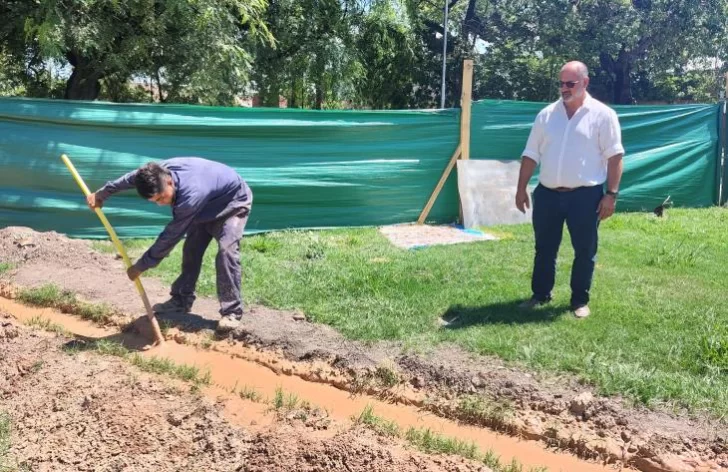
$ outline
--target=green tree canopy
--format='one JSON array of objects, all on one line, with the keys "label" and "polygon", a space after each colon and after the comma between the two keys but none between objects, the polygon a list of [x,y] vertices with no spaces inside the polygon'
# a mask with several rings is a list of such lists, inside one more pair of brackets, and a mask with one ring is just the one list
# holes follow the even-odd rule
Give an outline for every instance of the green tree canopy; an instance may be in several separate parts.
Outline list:
[{"label": "green tree canopy", "polygon": [[103,80],[124,82],[137,74],[145,74],[157,79],[157,85],[169,87],[168,94],[176,100],[208,102],[231,102],[231,98],[246,82],[253,58],[244,46],[249,39],[268,40],[268,34],[262,19],[266,6],[265,0],[39,0],[31,2],[24,0],[5,0],[0,7],[0,15],[6,22],[0,28],[0,39],[15,56],[26,63],[55,61],[67,64],[71,70],[63,97],[70,99],[97,99]]},{"label": "green tree canopy", "polygon": [[[439,106],[444,32],[444,0],[4,0],[0,5],[0,94],[123,101],[158,100],[173,102],[231,105],[242,95],[258,94],[263,106],[278,106],[280,96],[286,98],[289,106],[321,109],[342,107],[389,108],[423,108]],[[446,106],[459,106],[463,59],[475,60],[474,97],[545,101],[559,96],[554,84],[561,65],[568,60],[583,60],[590,68],[592,93],[607,103],[630,103],[716,100],[723,87],[723,74],[728,68],[728,0],[448,0]]]}]

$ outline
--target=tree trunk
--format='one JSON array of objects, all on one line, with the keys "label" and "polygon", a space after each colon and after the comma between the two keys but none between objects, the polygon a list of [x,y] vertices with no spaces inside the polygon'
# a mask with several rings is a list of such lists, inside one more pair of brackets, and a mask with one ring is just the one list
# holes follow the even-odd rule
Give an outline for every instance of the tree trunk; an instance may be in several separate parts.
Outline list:
[{"label": "tree trunk", "polygon": [[159,68],[156,68],[155,73],[156,84],[157,86],[159,97],[159,102],[163,103],[166,102],[166,98],[164,92],[161,77],[159,70]]},{"label": "tree trunk", "polygon": [[452,93],[450,94],[446,93],[446,108],[450,102],[452,108],[461,108],[462,104],[461,102],[462,88],[463,63],[464,59],[458,56],[455,63],[455,67],[449,68],[448,73],[451,77],[446,80],[446,90],[452,86]]},{"label": "tree trunk", "polygon": [[67,82],[64,98],[68,100],[96,100],[99,96],[101,87],[100,80],[100,75],[95,73],[84,75],[85,71],[75,68]]},{"label": "tree trunk", "polygon": [[291,78],[291,91],[288,106],[290,108],[297,108],[297,99],[296,90],[297,90],[295,78]]},{"label": "tree trunk", "polygon": [[[463,30],[465,34],[465,40],[467,41],[469,35],[473,35],[473,41],[475,41],[477,37],[485,37],[485,30],[482,19],[478,15],[476,11],[476,6],[477,0],[469,0],[465,17],[463,21]],[[450,9],[456,2],[457,1],[452,1]]]},{"label": "tree trunk", "polygon": [[280,104],[280,97],[279,90],[277,86],[273,86],[266,88],[263,94],[261,102],[264,107],[273,108],[279,108]]},{"label": "tree trunk", "polygon": [[64,98],[68,100],[96,100],[100,94],[101,86],[100,81],[105,75],[97,70],[92,62],[73,52],[69,52],[66,56],[73,67],[73,71],[67,82]]},{"label": "tree trunk", "polygon": [[629,105],[633,104],[633,97],[631,89],[631,80],[632,58],[631,54],[622,49],[619,54],[617,59],[614,63],[614,75],[615,79],[614,86],[614,104],[620,104]]},{"label": "tree trunk", "polygon": [[315,104],[314,108],[317,110],[321,110],[323,102],[324,96],[323,86],[317,82],[315,90]]},{"label": "tree trunk", "polygon": [[261,100],[261,106],[269,108],[279,108],[280,96],[281,89],[280,84],[280,77],[273,71],[269,71],[266,82],[259,92]]},{"label": "tree trunk", "polygon": [[608,75],[610,79],[610,85],[614,104],[632,104],[633,100],[631,84],[632,54],[628,52],[622,47],[615,61],[608,53],[604,52],[600,53],[600,61],[601,67]]}]

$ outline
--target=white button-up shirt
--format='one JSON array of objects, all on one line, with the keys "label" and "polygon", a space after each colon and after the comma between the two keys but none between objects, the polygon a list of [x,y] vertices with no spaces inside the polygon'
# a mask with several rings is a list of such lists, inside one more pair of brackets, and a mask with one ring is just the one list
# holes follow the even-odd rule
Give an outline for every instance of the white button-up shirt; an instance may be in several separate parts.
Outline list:
[{"label": "white button-up shirt", "polygon": [[620,125],[615,111],[587,94],[583,104],[569,120],[562,99],[545,107],[536,118],[522,155],[531,159],[540,165],[539,178],[541,184],[549,188],[591,186],[603,184],[607,178],[607,164],[610,157],[625,153],[622,145]]}]

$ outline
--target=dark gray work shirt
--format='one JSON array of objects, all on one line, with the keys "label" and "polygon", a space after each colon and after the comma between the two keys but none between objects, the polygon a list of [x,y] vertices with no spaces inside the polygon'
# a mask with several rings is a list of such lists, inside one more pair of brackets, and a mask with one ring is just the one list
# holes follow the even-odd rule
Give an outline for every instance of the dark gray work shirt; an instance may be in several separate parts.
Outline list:
[{"label": "dark gray work shirt", "polygon": [[[195,224],[206,223],[241,213],[244,209],[250,211],[252,204],[252,193],[245,181],[230,167],[217,162],[195,157],[179,157],[158,162],[160,165],[170,171],[175,187],[175,196],[172,206],[173,219],[164,229],[155,242],[135,264],[137,268],[143,271],[156,266],[166,257],[183,237],[191,226]],[[114,181],[108,182],[97,192],[97,196],[103,200],[120,191],[135,188],[134,181],[137,169]]]}]

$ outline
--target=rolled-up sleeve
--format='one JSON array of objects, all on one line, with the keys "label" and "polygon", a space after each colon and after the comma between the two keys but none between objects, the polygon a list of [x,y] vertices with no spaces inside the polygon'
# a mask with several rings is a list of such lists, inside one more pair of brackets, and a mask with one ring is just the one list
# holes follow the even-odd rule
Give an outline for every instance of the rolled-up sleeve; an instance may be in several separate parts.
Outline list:
[{"label": "rolled-up sleeve", "polygon": [[541,113],[536,118],[530,132],[525,148],[522,153],[522,156],[527,157],[533,160],[537,163],[539,163],[541,159],[541,146],[543,135],[543,127]]},{"label": "rolled-up sleeve", "polygon": [[142,271],[155,267],[170,253],[187,232],[198,212],[198,208],[190,208],[192,209],[178,210],[175,214],[173,220],[169,223],[158,237],[154,243],[135,264],[138,269]]},{"label": "rolled-up sleeve", "polygon": [[138,171],[134,170],[113,181],[108,182],[100,189],[96,192],[97,196],[103,200],[116,193],[121,191],[130,189],[135,187],[134,181]]},{"label": "rolled-up sleeve", "polygon": [[622,142],[621,133],[621,129],[617,114],[611,109],[608,114],[603,118],[599,133],[599,141],[602,157],[605,160],[617,155],[623,155],[625,152]]}]

